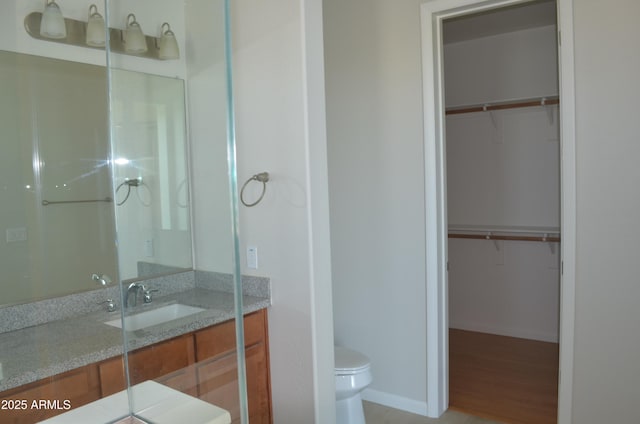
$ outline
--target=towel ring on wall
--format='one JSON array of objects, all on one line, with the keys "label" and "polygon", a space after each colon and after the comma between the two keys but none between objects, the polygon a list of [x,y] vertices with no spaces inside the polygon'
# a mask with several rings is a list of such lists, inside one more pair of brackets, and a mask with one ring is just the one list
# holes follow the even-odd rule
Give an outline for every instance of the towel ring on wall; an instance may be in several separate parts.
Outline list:
[{"label": "towel ring on wall", "polygon": [[131,193],[131,187],[136,188],[136,193],[143,206],[149,207],[152,202],[146,202],[140,197],[140,193],[137,189],[138,187],[143,186],[145,187],[151,197],[151,192],[148,186],[143,182],[141,177],[137,177],[139,178],[131,179],[125,178],[124,182],[117,186],[115,193],[117,198],[118,193],[123,186],[127,185],[127,191],[125,196],[123,200],[119,202],[116,202],[116,205],[119,206],[123,205],[128,199]]},{"label": "towel ring on wall", "polygon": [[[240,197],[242,204],[248,207],[252,207],[258,204],[263,198],[266,191],[266,184],[269,180],[269,172],[262,172],[254,175],[245,182],[241,188]],[[244,199],[244,191],[246,187],[251,181],[257,181],[263,184],[262,192],[259,197],[255,202],[251,203],[247,203]]]}]

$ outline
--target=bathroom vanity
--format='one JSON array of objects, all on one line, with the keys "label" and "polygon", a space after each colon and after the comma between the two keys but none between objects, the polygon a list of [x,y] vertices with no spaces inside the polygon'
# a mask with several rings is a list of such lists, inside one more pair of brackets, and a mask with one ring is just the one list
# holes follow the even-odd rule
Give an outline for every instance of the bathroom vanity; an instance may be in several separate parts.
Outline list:
[{"label": "bathroom vanity", "polygon": [[[235,342],[235,325],[232,320],[224,323],[212,326],[137,350],[129,354],[129,365],[131,372],[131,384],[136,384],[148,380],[155,381],[228,410],[231,414],[234,422],[239,419],[236,353]],[[251,423],[266,424],[270,423],[270,396],[268,358],[268,347],[266,310],[263,309],[245,316],[244,321],[248,404]],[[101,397],[122,391],[126,385],[122,371],[124,365],[122,356],[95,364],[100,383]]]},{"label": "bathroom vanity", "polygon": [[[11,354],[12,361],[4,361],[4,379],[0,383],[1,422],[31,424],[60,414],[126,389],[124,356],[118,329],[105,324],[106,320],[120,314],[102,312],[59,323],[52,322],[0,335],[0,342],[10,339],[18,342],[9,347],[7,343],[0,343],[0,353],[6,358]],[[159,308],[168,303],[190,304],[204,309],[202,313],[144,329],[130,332],[128,360],[131,386],[151,380],[229,411],[234,423],[240,423],[235,327],[230,306],[232,294],[202,289],[193,289],[161,299],[150,308]],[[248,405],[251,423],[272,423],[271,412],[267,313],[268,299],[244,295],[244,326]],[[37,352],[37,347],[42,347],[42,337],[55,338],[68,347],[71,358],[46,358],[49,352]],[[20,369],[22,363],[28,364],[41,363],[43,368],[36,370]],[[56,369],[51,376],[35,379],[33,374],[47,373]],[[60,331],[63,328],[72,328],[77,325],[72,333]],[[25,384],[26,379],[35,380]]]}]

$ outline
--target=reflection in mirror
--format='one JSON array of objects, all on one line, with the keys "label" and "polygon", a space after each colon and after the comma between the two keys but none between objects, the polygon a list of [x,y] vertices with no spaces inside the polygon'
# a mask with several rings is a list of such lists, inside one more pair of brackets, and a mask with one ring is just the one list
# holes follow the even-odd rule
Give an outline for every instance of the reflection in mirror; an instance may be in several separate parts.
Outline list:
[{"label": "reflection in mirror", "polygon": [[180,271],[192,268],[191,241],[184,94],[184,85],[182,80],[156,76],[123,70],[112,70],[111,76],[112,104],[111,115],[114,158],[115,204],[121,279],[125,280]]},{"label": "reflection in mirror", "polygon": [[[2,131],[0,156],[0,306],[28,302],[99,288],[91,278],[92,274],[109,275],[115,282],[120,267],[120,279],[125,280],[172,272],[192,267],[188,176],[183,81],[126,71],[113,71],[114,90],[112,111],[108,110],[106,71],[104,67],[0,51],[0,127]],[[109,112],[113,116],[114,164],[113,179],[109,164]]]}]

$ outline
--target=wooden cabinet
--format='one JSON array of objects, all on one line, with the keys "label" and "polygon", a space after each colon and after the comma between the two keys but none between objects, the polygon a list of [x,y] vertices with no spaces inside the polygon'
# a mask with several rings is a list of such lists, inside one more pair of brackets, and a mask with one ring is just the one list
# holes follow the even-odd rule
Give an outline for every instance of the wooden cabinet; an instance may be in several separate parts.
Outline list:
[{"label": "wooden cabinet", "polygon": [[[131,385],[148,380],[153,380],[182,392],[209,402],[230,411],[233,422],[239,422],[239,400],[235,332],[235,321],[229,321],[133,351],[128,354]],[[4,392],[0,393],[0,399],[7,402],[27,401],[26,409],[0,409],[0,423],[5,424],[31,424],[59,414],[120,391],[126,388],[125,369],[123,356],[119,356]],[[268,352],[268,331],[266,310],[261,310],[245,316],[245,347],[248,405],[251,424],[271,424],[271,397]],[[34,401],[53,401],[39,409],[32,406]]]},{"label": "wooden cabinet", "polygon": [[[239,393],[237,373],[237,359],[235,345],[235,324],[234,321],[201,330],[195,333],[197,360],[196,368],[199,398],[228,410],[231,414],[233,423],[240,423],[239,408]],[[271,404],[266,311],[262,310],[246,316],[244,322],[245,328],[245,361],[249,418],[252,424],[268,424],[272,423],[271,414]]]},{"label": "wooden cabinet", "polygon": [[6,391],[0,394],[0,421],[4,424],[31,424],[63,413],[70,409],[81,406],[101,398],[99,377],[95,366],[87,366],[32,383],[18,388]]}]

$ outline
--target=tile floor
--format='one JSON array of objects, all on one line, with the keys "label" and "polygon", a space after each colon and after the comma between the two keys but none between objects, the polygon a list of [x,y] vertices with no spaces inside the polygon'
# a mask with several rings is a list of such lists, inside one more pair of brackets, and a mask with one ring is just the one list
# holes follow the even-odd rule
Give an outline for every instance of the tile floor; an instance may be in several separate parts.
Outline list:
[{"label": "tile floor", "polygon": [[460,412],[448,410],[438,419],[429,418],[401,411],[370,402],[364,401],[363,404],[364,405],[365,417],[367,424],[498,424],[497,422],[465,414]]}]

